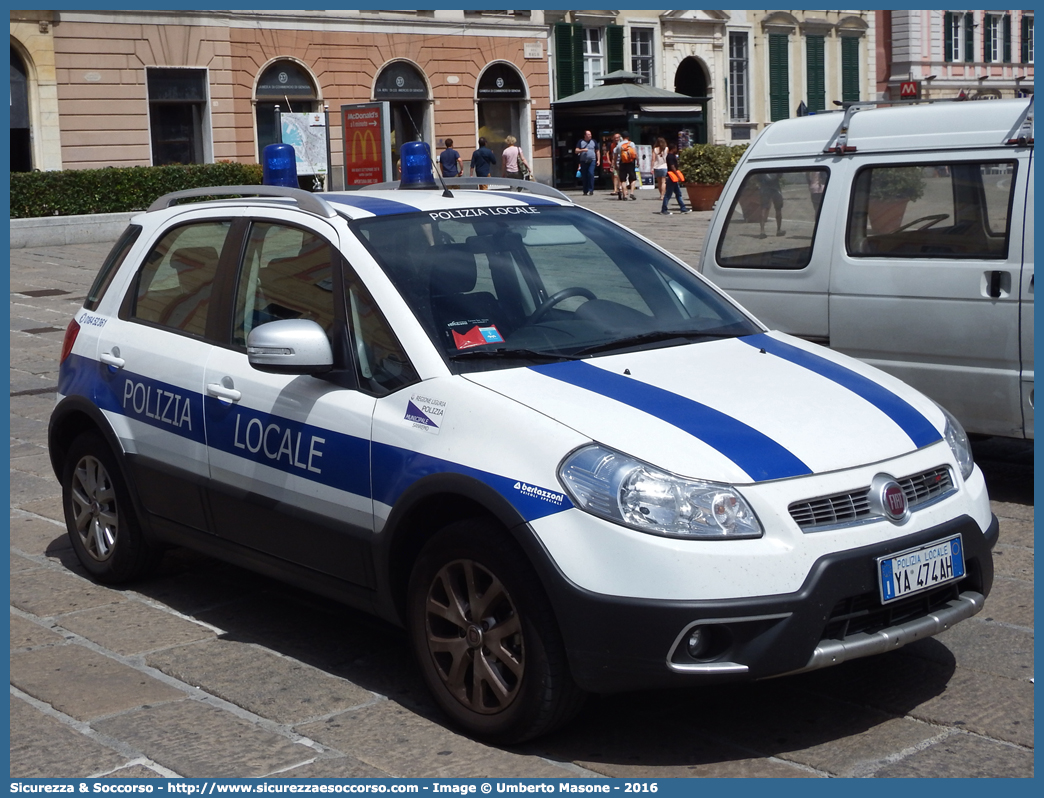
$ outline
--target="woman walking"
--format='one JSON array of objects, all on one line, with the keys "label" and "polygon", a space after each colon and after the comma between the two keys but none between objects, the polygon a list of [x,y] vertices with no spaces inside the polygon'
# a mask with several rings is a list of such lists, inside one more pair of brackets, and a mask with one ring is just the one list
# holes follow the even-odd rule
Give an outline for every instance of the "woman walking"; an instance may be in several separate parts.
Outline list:
[{"label": "woman walking", "polygon": [[524,158],[520,147],[517,146],[517,140],[513,135],[509,135],[504,138],[506,146],[502,153],[502,171],[503,176],[515,179],[523,179],[523,164],[528,170],[528,165]]},{"label": "woman walking", "polygon": [[664,138],[658,137],[653,148],[652,168],[656,186],[658,190],[662,202],[665,195],[668,168],[667,163],[668,146]]}]

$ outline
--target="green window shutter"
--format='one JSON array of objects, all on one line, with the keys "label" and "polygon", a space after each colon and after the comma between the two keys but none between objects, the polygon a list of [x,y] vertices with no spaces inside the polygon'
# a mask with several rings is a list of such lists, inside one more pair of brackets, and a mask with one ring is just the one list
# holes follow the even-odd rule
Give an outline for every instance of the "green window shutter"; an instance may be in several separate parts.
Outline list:
[{"label": "green window shutter", "polygon": [[1002,22],[1002,26],[1003,48],[1002,59],[1004,63],[1012,63],[1011,32],[1011,13],[1003,15]]},{"label": "green window shutter", "polygon": [[1023,12],[1020,22],[1020,62],[1024,64],[1028,62],[1029,45],[1028,38],[1029,31],[1028,18]]},{"label": "green window shutter", "polygon": [[842,59],[842,100],[847,102],[860,100],[859,39],[854,37],[842,37],[841,41]]},{"label": "green window shutter", "polygon": [[807,106],[809,111],[821,111],[826,109],[825,72],[825,38],[821,36],[806,36],[806,66]]},{"label": "green window shutter", "polygon": [[623,27],[616,25],[610,25],[605,28],[606,38],[607,72],[609,73],[625,69],[624,56],[624,44]]},{"label": "green window shutter", "polygon": [[974,24],[972,14],[966,13],[964,16],[965,45],[964,62],[975,62],[974,51]]},{"label": "green window shutter", "polygon": [[790,117],[789,100],[789,43],[787,34],[769,34],[769,69],[770,121],[775,121]]},{"label": "green window shutter", "polygon": [[954,14],[951,12],[944,12],[944,61],[948,63],[953,61],[953,34]]},{"label": "green window shutter", "polygon": [[583,88],[583,46],[581,25],[562,22],[554,25],[556,77],[557,98],[562,99],[578,92]]}]

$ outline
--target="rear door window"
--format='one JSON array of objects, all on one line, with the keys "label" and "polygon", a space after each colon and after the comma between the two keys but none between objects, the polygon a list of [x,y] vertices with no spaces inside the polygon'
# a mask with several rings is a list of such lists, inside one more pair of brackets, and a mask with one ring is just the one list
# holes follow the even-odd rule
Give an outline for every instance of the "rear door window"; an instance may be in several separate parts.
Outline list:
[{"label": "rear door window", "polygon": [[989,162],[961,162],[876,166],[863,168],[856,176],[849,213],[846,241],[848,254],[855,257],[950,258],[1007,259],[1009,222],[1017,164],[1013,161]]}]

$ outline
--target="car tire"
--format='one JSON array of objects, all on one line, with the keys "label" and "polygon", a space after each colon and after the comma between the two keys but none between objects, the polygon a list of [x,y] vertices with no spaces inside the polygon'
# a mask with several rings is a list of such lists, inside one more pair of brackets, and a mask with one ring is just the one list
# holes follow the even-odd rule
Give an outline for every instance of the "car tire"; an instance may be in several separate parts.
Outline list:
[{"label": "car tire", "polygon": [[72,546],[81,564],[100,583],[121,583],[140,578],[155,568],[163,552],[144,538],[119,463],[106,442],[96,430],[81,434],[72,442],[65,461],[62,481],[63,509]]},{"label": "car tire", "polygon": [[426,682],[439,705],[454,722],[478,738],[500,744],[517,743],[550,731],[569,720],[581,708],[585,694],[574,684],[552,609],[521,549],[494,523],[481,520],[465,520],[449,525],[434,536],[423,549],[412,571],[407,602],[407,624],[414,651]]}]

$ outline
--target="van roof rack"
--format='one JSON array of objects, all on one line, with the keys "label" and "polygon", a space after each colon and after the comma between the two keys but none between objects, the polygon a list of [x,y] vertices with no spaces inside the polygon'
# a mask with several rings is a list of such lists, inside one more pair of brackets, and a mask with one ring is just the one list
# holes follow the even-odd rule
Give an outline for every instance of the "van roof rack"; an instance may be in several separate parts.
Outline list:
[{"label": "van roof rack", "polygon": [[1020,118],[1016,123],[1006,140],[1002,142],[1007,145],[1026,146],[1032,146],[1034,139],[1034,119],[1033,121],[1034,99],[1035,95],[1031,95],[1027,106]]},{"label": "van roof rack", "polygon": [[251,196],[272,197],[293,200],[301,210],[326,218],[333,218],[337,216],[336,211],[322,197],[302,189],[281,186],[263,185],[237,185],[194,188],[168,193],[155,200],[148,208],[149,212],[168,208],[184,199],[203,197],[234,197]]},{"label": "van roof rack", "polygon": [[[848,144],[848,133],[851,120],[856,112],[887,107],[957,102],[967,101],[965,97],[949,97],[945,98],[930,98],[899,100],[892,99],[834,102],[843,108],[844,114],[841,124],[823,148],[823,153],[840,154],[853,153],[857,151],[856,147]],[[1012,130],[1013,138],[1005,143],[1018,143],[1020,130],[1016,130],[1025,127],[1025,113],[1017,126]],[[1027,139],[1024,135],[1021,141],[1032,143],[1032,96],[1026,113],[1029,113],[1029,132]]]}]

